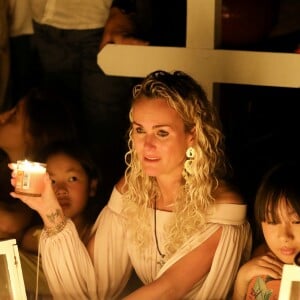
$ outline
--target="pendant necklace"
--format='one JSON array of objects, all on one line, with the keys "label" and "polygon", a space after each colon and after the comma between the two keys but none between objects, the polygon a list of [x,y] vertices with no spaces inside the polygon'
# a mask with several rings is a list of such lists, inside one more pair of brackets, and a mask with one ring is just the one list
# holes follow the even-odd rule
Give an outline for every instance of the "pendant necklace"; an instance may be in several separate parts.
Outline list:
[{"label": "pendant necklace", "polygon": [[165,261],[164,262],[165,254],[162,253],[159,247],[157,235],[157,231],[156,226],[157,226],[156,221],[157,223],[156,218],[156,200],[155,198],[154,207],[154,231],[156,247],[158,254],[159,252],[160,258],[158,262],[157,260],[157,264],[161,267],[164,265]]}]

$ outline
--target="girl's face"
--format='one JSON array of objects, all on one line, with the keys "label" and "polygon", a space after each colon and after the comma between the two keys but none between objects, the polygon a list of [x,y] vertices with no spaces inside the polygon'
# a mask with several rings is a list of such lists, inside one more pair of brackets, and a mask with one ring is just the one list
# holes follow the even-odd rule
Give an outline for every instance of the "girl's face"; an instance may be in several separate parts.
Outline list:
[{"label": "girl's face", "polygon": [[47,159],[47,171],[52,181],[53,189],[62,208],[65,215],[76,222],[76,218],[80,218],[90,196],[94,196],[94,182],[90,182],[86,173],[79,162],[65,154],[61,153],[52,155]]},{"label": "girl's face", "polygon": [[26,142],[26,136],[28,135],[26,132],[26,127],[25,104],[25,99],[21,99],[15,107],[5,112],[0,114],[0,148],[2,149],[10,155],[10,153],[19,152],[25,152]]},{"label": "girl's face", "polygon": [[186,158],[185,152],[188,147],[192,145],[193,139],[192,134],[185,132],[184,124],[178,113],[167,104],[166,100],[158,98],[157,99],[139,98],[134,104],[132,113],[133,121],[133,144],[144,171],[147,175],[159,177],[172,176],[181,177],[184,162]]},{"label": "girl's face", "polygon": [[[271,251],[284,263],[293,264],[295,255],[300,251],[300,217],[290,205],[283,198],[280,202],[278,209],[278,214],[281,220],[277,223],[273,222],[262,222],[262,228],[265,239]],[[268,220],[272,220],[271,216]]]}]

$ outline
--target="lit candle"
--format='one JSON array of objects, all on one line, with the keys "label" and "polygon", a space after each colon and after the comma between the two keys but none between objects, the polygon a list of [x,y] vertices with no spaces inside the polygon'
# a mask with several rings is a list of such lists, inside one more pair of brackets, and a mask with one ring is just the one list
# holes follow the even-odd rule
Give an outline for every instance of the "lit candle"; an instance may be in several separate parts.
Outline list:
[{"label": "lit candle", "polygon": [[40,196],[42,191],[43,185],[43,176],[46,171],[46,164],[25,160],[23,161],[17,161],[16,168],[16,179],[15,192],[21,194],[32,196]]}]

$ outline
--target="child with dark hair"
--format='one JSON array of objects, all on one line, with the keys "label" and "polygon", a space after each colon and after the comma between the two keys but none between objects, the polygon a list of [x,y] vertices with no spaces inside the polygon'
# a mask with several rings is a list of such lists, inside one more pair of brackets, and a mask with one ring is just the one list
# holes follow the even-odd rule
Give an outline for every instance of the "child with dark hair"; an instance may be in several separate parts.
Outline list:
[{"label": "child with dark hair", "polygon": [[260,233],[264,239],[265,243],[259,247],[259,251],[255,250],[255,256],[240,268],[235,284],[233,300],[244,299],[278,299],[283,264],[293,264],[295,257],[300,250],[300,192],[299,163],[290,162],[277,165],[268,172],[263,179],[257,193],[255,203],[255,216]]}]

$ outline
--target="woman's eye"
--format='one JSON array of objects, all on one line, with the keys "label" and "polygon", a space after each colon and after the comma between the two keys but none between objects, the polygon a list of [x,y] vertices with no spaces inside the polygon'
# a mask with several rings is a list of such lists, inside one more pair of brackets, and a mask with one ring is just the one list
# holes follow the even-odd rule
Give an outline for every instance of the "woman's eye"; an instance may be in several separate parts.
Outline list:
[{"label": "woman's eye", "polygon": [[54,185],[56,183],[54,179],[51,179],[51,184]]},{"label": "woman's eye", "polygon": [[169,135],[169,133],[168,132],[163,130],[159,130],[157,134],[157,135],[161,137],[165,137]]},{"label": "woman's eye", "polygon": [[73,176],[71,177],[70,177],[68,181],[70,182],[74,182],[77,181],[77,177]]},{"label": "woman's eye", "polygon": [[135,132],[141,134],[141,133],[145,133],[146,132],[142,129],[144,128],[138,127],[136,127],[135,130]]}]

